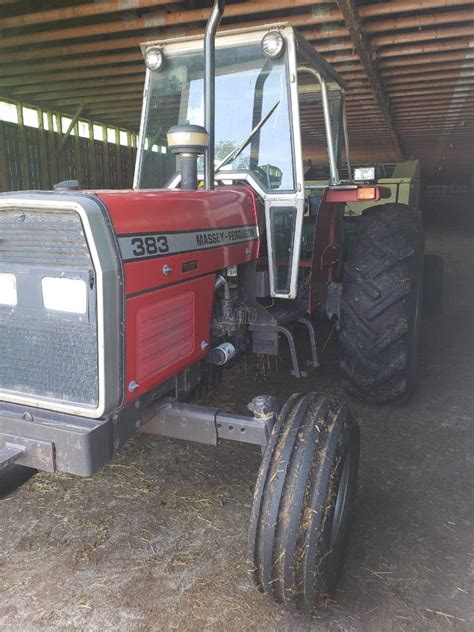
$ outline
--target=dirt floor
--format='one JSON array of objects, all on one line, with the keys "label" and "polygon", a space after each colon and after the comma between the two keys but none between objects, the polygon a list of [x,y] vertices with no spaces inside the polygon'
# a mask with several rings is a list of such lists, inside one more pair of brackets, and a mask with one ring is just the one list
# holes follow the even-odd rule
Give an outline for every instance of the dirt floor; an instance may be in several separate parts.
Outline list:
[{"label": "dirt floor", "polygon": [[[423,323],[421,380],[418,392],[409,405],[377,407],[354,404],[361,422],[362,446],[359,490],[346,566],[338,592],[326,610],[313,617],[291,614],[268,601],[252,587],[247,558],[247,531],[254,484],[260,459],[258,449],[229,443],[216,448],[142,436],[132,440],[110,465],[90,480],[67,475],[38,474],[0,502],[0,625],[3,630],[107,630],[318,631],[474,630],[474,608],[468,573],[474,562],[472,517],[473,393],[473,239],[463,234],[430,234],[427,251],[445,256],[447,277],[443,314]],[[261,392],[275,392],[281,401],[294,391],[314,390],[344,397],[337,365],[337,348],[332,338],[321,357],[323,366],[312,377],[300,380],[288,377],[284,360],[265,382],[253,363],[229,371],[221,392],[210,399],[226,410],[244,409],[251,396]]]}]

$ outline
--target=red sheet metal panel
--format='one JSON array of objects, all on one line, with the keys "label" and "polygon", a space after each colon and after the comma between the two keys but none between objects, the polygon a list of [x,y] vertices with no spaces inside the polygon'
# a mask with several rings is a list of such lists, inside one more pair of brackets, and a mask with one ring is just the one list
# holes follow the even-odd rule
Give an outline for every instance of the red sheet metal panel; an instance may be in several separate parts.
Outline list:
[{"label": "red sheet metal panel", "polygon": [[[126,299],[126,399],[130,401],[161,384],[203,357],[208,350],[212,303],[215,279],[215,273],[141,294]],[[131,391],[129,385],[135,382],[139,386]]]},{"label": "red sheet metal panel", "polygon": [[173,190],[99,191],[95,193],[107,206],[117,235],[153,232],[186,231],[195,228],[203,229],[207,228],[211,229],[230,226],[241,226],[257,224],[255,195],[251,188],[220,188],[213,191],[200,190],[196,191]]},{"label": "red sheet metal panel", "polygon": [[118,240],[124,265],[126,294],[130,296],[162,286],[186,280],[258,258],[259,250],[259,240],[256,199],[253,192],[246,188],[223,188],[212,191],[192,191],[170,190],[142,191],[104,191],[95,193],[107,206]]},{"label": "red sheet metal panel", "polygon": [[157,301],[151,304],[142,306],[137,312],[136,319],[137,352],[136,363],[136,377],[139,382],[183,359],[188,357],[192,353],[194,346],[194,318],[195,314],[194,303],[194,291],[189,291],[180,295]]}]

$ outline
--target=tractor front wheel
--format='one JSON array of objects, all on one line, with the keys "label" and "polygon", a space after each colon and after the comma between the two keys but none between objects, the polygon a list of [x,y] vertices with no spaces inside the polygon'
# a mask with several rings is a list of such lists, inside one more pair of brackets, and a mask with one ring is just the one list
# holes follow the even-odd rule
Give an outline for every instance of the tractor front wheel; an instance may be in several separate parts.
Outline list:
[{"label": "tractor front wheel", "polygon": [[254,580],[259,588],[276,601],[292,608],[310,611],[325,605],[327,599],[334,591],[342,566],[356,484],[359,455],[359,431],[357,422],[349,408],[334,400],[311,393],[307,395],[294,394],[282,409],[264,453],[255,491],[250,530],[250,545]]},{"label": "tractor front wheel", "polygon": [[346,378],[348,390],[365,401],[379,403],[407,399],[415,388],[418,369],[418,343],[423,287],[423,261],[424,243],[421,213],[403,204],[396,203],[375,206],[365,211],[359,220],[351,250],[345,263],[341,303],[340,330],[341,368]]}]

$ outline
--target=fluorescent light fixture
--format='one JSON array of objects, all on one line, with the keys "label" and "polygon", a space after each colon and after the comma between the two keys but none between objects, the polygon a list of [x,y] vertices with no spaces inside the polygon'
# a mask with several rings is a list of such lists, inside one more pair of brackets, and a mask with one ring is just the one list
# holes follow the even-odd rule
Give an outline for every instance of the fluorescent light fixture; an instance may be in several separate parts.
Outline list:
[{"label": "fluorescent light fixture", "polygon": [[0,305],[17,306],[17,297],[16,278],[14,274],[8,273],[0,273]]},{"label": "fluorescent light fixture", "polygon": [[87,289],[86,282],[80,279],[76,279],[53,277],[42,277],[43,304],[46,309],[70,313],[85,314],[87,310]]},{"label": "fluorescent light fixture", "polygon": [[375,167],[363,167],[359,168],[355,168],[354,173],[354,180],[359,181],[370,181],[375,180]]}]

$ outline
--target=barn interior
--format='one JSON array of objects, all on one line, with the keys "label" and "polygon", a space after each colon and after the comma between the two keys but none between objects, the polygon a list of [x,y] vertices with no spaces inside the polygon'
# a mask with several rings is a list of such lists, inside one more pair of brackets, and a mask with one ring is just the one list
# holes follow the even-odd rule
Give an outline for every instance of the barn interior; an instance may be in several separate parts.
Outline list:
[{"label": "barn interior", "polygon": [[[245,446],[224,444],[219,449],[139,435],[93,479],[12,469],[0,478],[1,535],[0,622],[4,630],[222,630],[342,630],[367,631],[472,629],[474,619],[468,574],[472,533],[473,303],[474,119],[474,4],[469,0],[227,0],[221,31],[275,23],[290,23],[346,81],[346,103],[352,162],[355,166],[380,165],[387,178],[419,167],[420,205],[426,229],[426,253],[444,256],[445,271],[442,307],[435,315],[424,316],[421,337],[421,372],[419,390],[410,404],[379,407],[355,402],[363,436],[359,492],[346,568],[336,599],[315,616],[295,615],[262,600],[246,579],[246,529],[260,453]],[[145,74],[141,42],[203,34],[211,9],[211,0],[0,0],[0,191],[49,190],[58,182],[76,179],[83,189],[130,189],[133,185]],[[230,370],[217,394],[203,395],[203,403],[244,411],[250,397],[267,389],[282,398],[299,389],[330,392],[342,398],[335,330],[329,323],[318,345],[324,372],[298,380],[288,377],[289,356],[265,365],[251,358],[242,366]],[[322,113],[304,107],[305,84],[301,82],[304,155],[318,180],[328,176]]]}]

